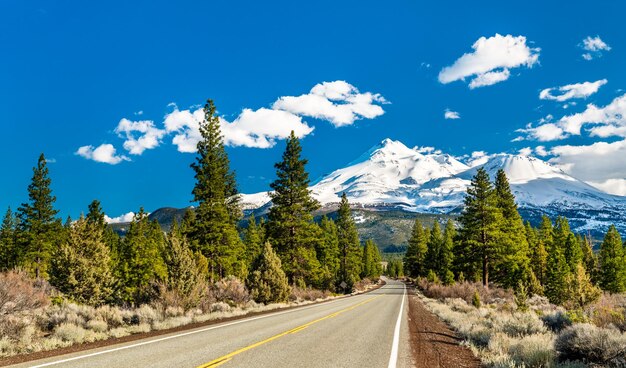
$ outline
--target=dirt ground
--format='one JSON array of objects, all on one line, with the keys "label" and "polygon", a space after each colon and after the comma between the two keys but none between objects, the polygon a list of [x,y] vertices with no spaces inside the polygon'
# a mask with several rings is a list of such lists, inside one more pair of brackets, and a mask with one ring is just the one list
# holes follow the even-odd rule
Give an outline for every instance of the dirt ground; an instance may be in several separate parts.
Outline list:
[{"label": "dirt ground", "polygon": [[410,340],[415,367],[420,368],[478,368],[481,366],[480,362],[469,349],[463,346],[459,345],[461,341],[449,327],[437,317],[427,310],[423,304],[415,294],[415,292],[411,287],[411,292],[409,296],[409,322]]}]

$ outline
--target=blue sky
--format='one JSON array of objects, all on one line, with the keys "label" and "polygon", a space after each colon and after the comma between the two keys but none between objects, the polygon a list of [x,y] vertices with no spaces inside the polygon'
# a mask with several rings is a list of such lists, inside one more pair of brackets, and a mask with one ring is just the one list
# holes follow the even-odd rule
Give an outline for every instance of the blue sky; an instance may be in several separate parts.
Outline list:
[{"label": "blue sky", "polygon": [[[3,0],[0,4],[0,102],[1,114],[0,209],[26,201],[26,188],[39,152],[49,157],[53,188],[61,214],[77,216],[93,198],[100,199],[106,212],[113,217],[143,206],[149,211],[164,206],[189,206],[194,177],[189,166],[195,156],[171,140],[184,133],[194,135],[187,117],[209,97],[214,99],[226,124],[231,124],[228,150],[242,192],[255,192],[267,189],[285,144],[281,137],[290,126],[300,129],[312,179],[342,166],[384,138],[398,139],[410,146],[431,146],[460,157],[477,151],[534,154],[561,166],[568,172],[613,193],[626,195],[626,121],[625,75],[626,39],[621,24],[626,5],[618,1],[594,2],[481,2],[480,6],[466,2],[362,1],[271,2],[235,1],[146,1],[97,3],[92,2]],[[446,109],[458,113],[460,119],[444,119]],[[116,156],[106,155],[109,148],[116,148]],[[270,137],[258,140],[259,130]],[[164,122],[168,114],[171,118],[168,129]],[[94,155],[93,149],[105,147]]]}]

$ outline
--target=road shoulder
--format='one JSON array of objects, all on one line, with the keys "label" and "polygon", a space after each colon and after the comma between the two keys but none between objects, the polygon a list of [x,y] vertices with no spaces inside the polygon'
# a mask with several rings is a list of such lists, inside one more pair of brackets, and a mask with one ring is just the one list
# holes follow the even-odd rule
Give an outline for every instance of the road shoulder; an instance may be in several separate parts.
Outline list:
[{"label": "road shoulder", "polygon": [[409,330],[411,350],[415,367],[420,368],[456,368],[460,367],[465,368],[478,368],[481,366],[480,362],[467,347],[460,345],[461,340],[444,322],[427,310],[416,294],[414,287],[407,286],[409,293],[408,299],[409,303],[408,307]]}]

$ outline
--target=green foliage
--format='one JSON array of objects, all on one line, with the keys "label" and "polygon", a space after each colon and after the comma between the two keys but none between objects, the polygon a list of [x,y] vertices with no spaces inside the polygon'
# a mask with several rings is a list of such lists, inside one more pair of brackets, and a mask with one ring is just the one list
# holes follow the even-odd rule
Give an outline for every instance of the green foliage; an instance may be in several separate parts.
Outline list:
[{"label": "green foliage", "polygon": [[29,201],[18,208],[17,215],[19,220],[17,233],[20,258],[19,265],[25,268],[36,277],[48,278],[48,270],[52,255],[59,246],[60,239],[63,235],[61,223],[56,217],[59,212],[53,207],[57,197],[52,195],[51,184],[47,162],[42,153],[38,160],[37,166],[33,168],[33,176],[28,188]]},{"label": "green foliage", "polygon": [[404,268],[408,276],[415,277],[424,276],[426,271],[424,264],[428,248],[427,247],[428,238],[424,229],[419,219],[416,219],[411,232],[411,236],[408,242],[408,247],[404,259]]},{"label": "green foliage", "polygon": [[478,290],[476,290],[473,295],[472,300],[472,305],[476,308],[480,308],[481,306],[481,299]]},{"label": "green foliage", "polygon": [[189,246],[187,239],[182,233],[177,223],[174,222],[169,233],[165,237],[164,261],[167,271],[167,280],[166,285],[168,290],[172,291],[182,296],[191,294],[201,281],[205,275],[197,264],[195,255]]},{"label": "green foliage", "polygon": [[540,283],[545,283],[546,275],[547,259],[548,255],[544,243],[543,239],[539,239],[538,231],[531,226],[530,222],[526,222],[525,226],[528,245],[529,243],[530,263],[533,274]]},{"label": "green foliage", "polygon": [[548,251],[547,267],[545,285],[545,294],[552,303],[557,304],[561,304],[567,300],[566,289],[570,270],[562,250],[560,247],[554,246]]},{"label": "green foliage", "polygon": [[157,222],[150,222],[142,207],[134,218],[125,237],[121,242],[118,254],[117,272],[118,284],[117,296],[121,301],[132,304],[139,304],[147,299],[148,287],[151,282],[167,281],[167,267],[163,259],[164,249],[164,236]]},{"label": "green foliage", "polygon": [[219,118],[212,100],[208,100],[204,108],[205,119],[200,125],[200,131],[202,138],[198,143],[196,160],[191,166],[195,173],[196,182],[192,192],[194,199],[198,204],[195,210],[195,218],[193,222],[185,221],[185,231],[192,241],[192,245],[206,257],[209,263],[209,276],[211,280],[220,279],[228,275],[234,275],[240,277],[245,277],[247,273],[247,264],[244,255],[245,249],[236,228],[236,223],[240,217],[240,213],[234,173],[230,169],[230,165],[221,134]]},{"label": "green foliage", "polygon": [[461,250],[467,252],[465,264],[460,269],[469,275],[475,273],[477,263],[482,270],[481,274],[483,285],[487,286],[489,282],[489,272],[492,267],[491,262],[497,253],[500,238],[500,226],[502,215],[498,208],[497,198],[487,172],[481,167],[472,179],[471,183],[467,190],[467,194],[464,201],[464,209],[459,219],[461,224],[460,237],[462,246]]},{"label": "green foliage", "polygon": [[0,226],[0,271],[4,271],[9,270],[15,267],[18,259],[18,255],[16,245],[16,231],[17,221],[13,213],[10,208],[8,208]]},{"label": "green foliage", "polygon": [[67,238],[55,253],[51,263],[50,281],[55,287],[69,298],[77,302],[93,306],[101,305],[109,301],[112,296],[114,281],[111,265],[110,251],[103,239],[103,228],[101,224],[91,221],[87,218],[82,217],[70,226]]},{"label": "green foliage", "polygon": [[581,309],[594,302],[599,299],[603,292],[596,286],[592,282],[583,265],[578,263],[573,273],[568,274],[566,281],[567,288],[565,295],[565,305],[571,309]]},{"label": "green foliage", "polygon": [[526,235],[526,231],[521,217],[518,211],[514,196],[511,191],[509,183],[503,169],[499,169],[496,178],[494,185],[494,189],[497,207],[501,213],[499,226],[496,253],[493,261],[494,267],[494,279],[497,283],[506,288],[515,288],[519,280],[528,278],[530,271],[529,247]]},{"label": "green foliage", "polygon": [[381,266],[381,257],[377,245],[369,238],[364,244],[363,251],[361,279],[368,278],[372,280],[377,280],[380,276],[382,271]]},{"label": "green foliage", "polygon": [[388,262],[385,274],[388,276],[392,278],[399,278],[404,276],[403,266],[403,262],[399,259],[393,259]]},{"label": "green foliage", "polygon": [[259,255],[261,251],[263,242],[262,230],[256,223],[255,218],[253,214],[251,214],[248,220],[248,224],[245,230],[243,235],[243,239],[245,246],[245,256],[248,266],[251,267],[253,262]]},{"label": "green foliage", "polygon": [[357,230],[346,195],[343,192],[336,221],[338,232],[340,259],[339,283],[346,282],[350,287],[360,279],[362,264],[362,253]]},{"label": "green foliage", "polygon": [[426,277],[427,281],[434,284],[440,284],[441,282],[441,280],[439,278],[439,277],[435,271],[431,269],[429,269]]},{"label": "green foliage", "polygon": [[286,302],[290,293],[290,289],[287,277],[282,268],[280,259],[273,250],[269,242],[266,242],[260,254],[255,261],[253,267],[253,272],[249,275],[248,284],[253,299],[258,302],[267,304],[271,303]]},{"label": "green foliage", "polygon": [[333,220],[325,216],[323,216],[319,224],[322,235],[320,241],[316,243],[316,250],[317,256],[322,268],[322,279],[320,285],[323,289],[334,290],[339,275],[340,265],[340,258],[338,232],[337,226]]},{"label": "green foliage", "polygon": [[452,221],[453,220],[448,220],[444,231],[439,254],[439,266],[438,273],[444,284],[449,285],[454,283],[454,275],[452,271],[452,267],[454,259],[454,240],[456,236],[456,230]]},{"label": "green foliage", "polygon": [[621,238],[615,226],[612,225],[608,230],[601,245],[600,250],[599,262],[601,267],[599,281],[600,286],[606,291],[613,293],[623,292],[626,288],[626,267],[624,259],[624,250]]},{"label": "green foliage", "polygon": [[267,234],[281,259],[283,268],[291,282],[298,280],[307,284],[313,284],[319,282],[320,268],[315,253],[316,244],[319,240],[320,231],[318,226],[313,222],[312,212],[319,208],[319,203],[312,198],[308,188],[309,182],[309,177],[305,167],[307,163],[306,159],[301,158],[301,148],[299,140],[292,131],[286,143],[286,147],[281,161],[275,164],[277,179],[270,185],[273,191],[270,195],[273,203],[268,215]]},{"label": "green foliage", "polygon": [[444,240],[441,232],[441,228],[437,220],[433,225],[433,226],[430,232],[429,237],[427,244],[427,252],[425,258],[424,264],[427,271],[433,271],[437,274],[439,274],[441,269],[441,253],[442,245]]}]

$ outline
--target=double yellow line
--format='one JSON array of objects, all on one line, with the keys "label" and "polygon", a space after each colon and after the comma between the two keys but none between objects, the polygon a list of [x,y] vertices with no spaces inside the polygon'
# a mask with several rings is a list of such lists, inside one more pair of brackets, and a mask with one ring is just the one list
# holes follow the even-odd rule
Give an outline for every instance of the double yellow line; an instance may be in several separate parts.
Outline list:
[{"label": "double yellow line", "polygon": [[266,339],[250,345],[232,352],[205,364],[199,366],[196,368],[203,368],[216,367],[230,361],[235,356],[244,352],[255,348],[290,334],[293,334],[305,329],[310,326],[317,323],[337,316],[343,313],[354,309],[360,306],[370,302],[382,296],[382,294],[338,311],[302,325],[278,334]]}]

